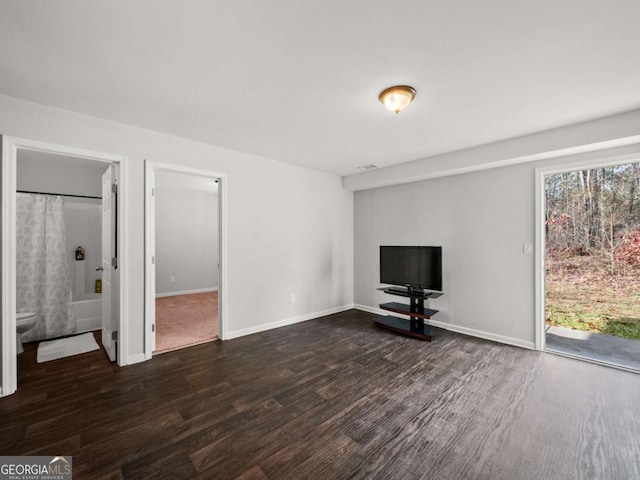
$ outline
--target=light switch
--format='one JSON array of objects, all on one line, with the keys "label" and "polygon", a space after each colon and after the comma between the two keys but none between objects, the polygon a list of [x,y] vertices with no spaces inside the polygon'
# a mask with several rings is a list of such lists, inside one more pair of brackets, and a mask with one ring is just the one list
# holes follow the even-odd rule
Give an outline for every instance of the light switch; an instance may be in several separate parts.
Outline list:
[{"label": "light switch", "polygon": [[523,246],[523,254],[527,254],[529,255],[533,254],[533,244],[531,243],[524,243]]}]

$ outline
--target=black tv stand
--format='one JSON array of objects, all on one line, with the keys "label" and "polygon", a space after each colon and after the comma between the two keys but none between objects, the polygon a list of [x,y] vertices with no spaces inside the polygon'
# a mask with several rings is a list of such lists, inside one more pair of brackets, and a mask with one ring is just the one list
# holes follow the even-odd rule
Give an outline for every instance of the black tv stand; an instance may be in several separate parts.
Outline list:
[{"label": "black tv stand", "polygon": [[442,292],[419,290],[400,287],[383,287],[377,289],[379,290],[392,295],[407,297],[414,297],[426,299],[429,298],[434,299],[439,297],[443,295]]},{"label": "black tv stand", "polygon": [[431,341],[433,337],[431,331],[430,325],[425,325],[424,320],[429,319],[439,311],[424,307],[424,300],[430,298],[436,298],[441,296],[442,292],[433,292],[409,288],[387,287],[377,289],[389,294],[409,298],[410,305],[394,302],[380,304],[381,309],[409,316],[409,319],[392,316],[381,317],[374,321],[375,325],[395,332],[425,341]]}]

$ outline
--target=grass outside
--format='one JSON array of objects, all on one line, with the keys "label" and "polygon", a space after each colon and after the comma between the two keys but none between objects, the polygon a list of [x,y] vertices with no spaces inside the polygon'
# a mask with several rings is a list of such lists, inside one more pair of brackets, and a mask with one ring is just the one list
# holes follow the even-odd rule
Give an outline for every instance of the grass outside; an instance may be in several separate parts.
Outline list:
[{"label": "grass outside", "polygon": [[563,258],[554,258],[550,256],[547,260],[546,287],[546,324],[640,340],[640,271],[631,270],[613,275],[609,272],[606,259],[600,259],[590,256]]}]

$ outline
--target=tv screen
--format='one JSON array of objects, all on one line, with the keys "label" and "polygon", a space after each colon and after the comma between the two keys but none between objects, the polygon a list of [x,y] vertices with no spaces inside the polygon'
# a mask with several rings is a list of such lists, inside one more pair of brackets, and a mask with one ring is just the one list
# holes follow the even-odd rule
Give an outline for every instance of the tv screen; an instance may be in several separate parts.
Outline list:
[{"label": "tv screen", "polygon": [[442,291],[442,246],[380,246],[380,282],[384,284],[399,285],[428,290]]}]

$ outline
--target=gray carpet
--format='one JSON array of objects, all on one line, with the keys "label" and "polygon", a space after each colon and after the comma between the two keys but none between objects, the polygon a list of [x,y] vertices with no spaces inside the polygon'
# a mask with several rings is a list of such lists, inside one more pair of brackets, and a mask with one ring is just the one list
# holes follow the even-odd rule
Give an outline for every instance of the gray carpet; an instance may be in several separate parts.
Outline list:
[{"label": "gray carpet", "polygon": [[546,334],[546,349],[562,353],[581,356],[590,359],[634,369],[640,371],[640,340],[633,340],[590,332],[579,331],[555,326],[550,326]]}]

